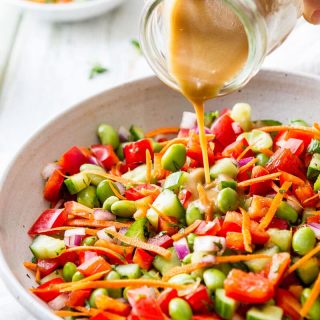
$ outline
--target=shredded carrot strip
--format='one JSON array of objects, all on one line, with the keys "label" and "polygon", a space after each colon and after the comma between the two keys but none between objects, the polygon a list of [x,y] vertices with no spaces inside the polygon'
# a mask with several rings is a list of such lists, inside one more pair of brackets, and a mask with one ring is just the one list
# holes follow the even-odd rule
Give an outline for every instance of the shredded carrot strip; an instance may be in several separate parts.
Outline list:
[{"label": "shredded carrot strip", "polygon": [[67,222],[68,226],[85,227],[103,228],[107,228],[108,227],[113,226],[117,229],[123,228],[124,227],[128,227],[128,226],[133,223],[129,222],[123,223],[115,221],[100,221],[96,220],[78,219],[72,219],[74,220],[70,220]]},{"label": "shredded carrot strip", "polygon": [[161,134],[175,134],[179,132],[180,128],[174,127],[164,127],[162,128],[158,128],[154,130],[150,131],[147,133],[145,135],[146,138],[151,138]]},{"label": "shredded carrot strip", "polygon": [[27,261],[26,260],[23,264],[25,268],[26,268],[32,271],[36,272],[37,270],[37,264]]},{"label": "shredded carrot strip", "polygon": [[272,126],[262,127],[258,129],[265,132],[271,132],[284,131],[289,130],[297,132],[304,132],[312,134],[318,137],[319,136],[319,132],[315,129],[311,127],[295,126],[283,125],[279,125],[281,126]]},{"label": "shredded carrot strip", "polygon": [[314,128],[318,131],[320,131],[320,127],[319,123],[315,122],[313,125]]},{"label": "shredded carrot strip", "polygon": [[118,233],[111,230],[105,230],[105,232],[111,235],[117,239],[123,242],[132,246],[147,250],[153,252],[166,258],[168,258],[172,255],[170,251],[159,246],[147,243],[135,238],[128,237],[124,235]]},{"label": "shredded carrot strip", "polygon": [[275,153],[273,151],[269,149],[264,148],[260,150],[261,152],[262,153],[268,156],[269,157],[270,157]]},{"label": "shredded carrot strip", "polygon": [[113,312],[120,313],[126,311],[128,308],[128,304],[125,303],[121,301],[119,301],[111,297],[104,295],[99,295],[95,297],[95,302],[97,309],[104,310],[108,310]]},{"label": "shredded carrot strip", "polygon": [[115,244],[106,240],[103,240],[101,239],[96,241],[95,246],[99,247],[103,247],[111,250],[123,256],[125,256],[133,253],[134,247],[130,246],[126,246],[120,245]]},{"label": "shredded carrot strip", "polygon": [[144,184],[130,179],[126,179],[122,177],[117,176],[110,174],[101,172],[101,171],[90,170],[86,170],[82,172],[86,174],[92,174],[97,175],[106,179],[108,179],[114,181],[119,182],[125,185],[127,184],[131,184],[135,185],[140,184]]},{"label": "shredded carrot strip", "polygon": [[250,254],[246,255],[242,255],[224,256],[220,256],[216,257],[216,263],[233,263],[243,261],[247,261],[257,259],[270,259],[271,257],[271,256],[263,254]]},{"label": "shredded carrot strip", "polygon": [[38,283],[40,283],[41,277],[40,269],[38,266],[36,270],[35,281]]},{"label": "shredded carrot strip", "polygon": [[175,241],[177,241],[182,238],[187,236],[187,235],[191,233],[195,230],[196,230],[198,226],[199,226],[202,221],[201,220],[197,220],[194,222],[186,228],[185,229],[181,229],[182,231],[181,233],[179,230],[179,232],[173,235],[172,236],[171,238]]},{"label": "shredded carrot strip", "polygon": [[153,171],[154,177],[158,179],[158,180],[161,179],[165,178],[166,174],[167,174],[167,170],[163,169],[161,165],[161,161],[162,155],[163,154],[157,153],[155,154],[154,155],[154,169]]},{"label": "shredded carrot strip", "polygon": [[150,205],[154,200],[153,196],[149,195],[141,199],[136,200],[136,203],[137,209],[133,216],[135,220],[146,217],[147,211],[149,209]]},{"label": "shredded carrot strip", "polygon": [[104,315],[108,320],[126,320],[126,317],[118,315],[119,314],[112,313],[108,311],[103,311],[93,308],[88,309],[85,307],[76,307],[73,309],[75,309],[81,312],[90,312],[90,315],[93,316],[100,314]]},{"label": "shredded carrot strip", "polygon": [[154,206],[150,204],[149,203],[149,207],[153,209],[163,220],[169,223],[174,223],[174,222],[170,217]]},{"label": "shredded carrot strip", "polygon": [[166,144],[162,149],[160,152],[161,156],[162,155],[169,149],[169,147],[175,144],[184,144],[186,145],[188,141],[188,139],[184,138],[174,138],[176,139],[169,140]]},{"label": "shredded carrot strip", "polygon": [[252,149],[253,145],[250,145],[246,147],[243,151],[237,158],[236,160],[238,161],[242,159],[246,153]]},{"label": "shredded carrot strip", "polygon": [[297,269],[310,259],[315,255],[319,253],[320,251],[320,245],[318,245],[296,262],[292,265],[290,267],[288,270],[288,275]]},{"label": "shredded carrot strip", "polygon": [[301,311],[300,314],[302,317],[306,317],[313,304],[316,300],[318,297],[320,293],[320,274],[319,274],[316,281],[315,282],[310,294],[310,295],[303,306]]},{"label": "shredded carrot strip", "polygon": [[250,230],[250,226],[251,220],[250,222],[250,217],[247,211],[242,208],[240,208],[240,212],[241,210],[243,220],[242,225],[242,231],[244,242],[244,246],[246,251],[251,253],[252,251],[252,240]]},{"label": "shredded carrot strip", "polygon": [[126,200],[126,198],[122,195],[121,195],[117,189],[116,189],[111,181],[109,181],[109,184],[110,188],[115,195],[117,197],[121,200]]},{"label": "shredded carrot strip", "polygon": [[62,318],[67,317],[78,317],[87,316],[91,316],[91,315],[88,311],[86,312],[80,312],[70,311],[60,310],[58,311],[54,311],[55,315],[56,315]]},{"label": "shredded carrot strip", "polygon": [[68,214],[68,219],[73,219],[74,217],[78,217],[90,220],[91,219],[93,219],[93,214],[84,212],[73,212],[72,214]]},{"label": "shredded carrot strip", "polygon": [[[286,194],[284,194],[284,198],[289,200],[293,202],[296,205],[301,208],[303,208],[297,199],[293,196]],[[280,189],[273,181],[272,184],[272,188],[275,192],[279,192],[279,188]]]},{"label": "shredded carrot strip", "polygon": [[[79,227],[67,226],[61,226],[63,227],[58,227],[50,229],[45,230],[40,233],[44,233],[51,232],[58,231],[56,232],[63,231],[76,229]],[[87,235],[91,235],[93,236],[97,234],[97,230],[88,228],[85,228],[85,231]]]},{"label": "shredded carrot strip", "polygon": [[[304,286],[298,285],[290,285],[288,289],[289,292],[292,293],[297,300],[300,300],[301,295],[304,288],[302,287]],[[298,313],[300,313],[299,311]]]},{"label": "shredded carrot strip", "polygon": [[284,182],[276,195],[273,199],[269,208],[266,214],[261,221],[258,228],[263,229],[267,228],[274,216],[280,204],[284,197],[284,195],[288,190],[292,184],[292,183],[287,181],[285,182]]},{"label": "shredded carrot strip", "polygon": [[269,180],[273,180],[278,178],[281,174],[280,172],[276,172],[278,173],[274,173],[266,175],[260,177],[254,178],[240,182],[239,184],[238,182],[238,187],[240,188],[249,186],[255,183],[262,182]]},{"label": "shredded carrot strip", "polygon": [[152,167],[152,162],[151,155],[149,149],[146,149],[146,183],[149,184],[151,183]]},{"label": "shredded carrot strip", "polygon": [[313,200],[319,198],[319,194],[318,193],[314,195],[315,196],[310,197],[303,201],[303,203],[304,205],[308,203],[308,202]]},{"label": "shredded carrot strip", "polygon": [[249,162],[243,166],[239,168],[239,173],[245,172],[247,170],[251,167],[255,165],[254,164],[259,160],[256,158],[253,159]]},{"label": "shredded carrot strip", "polygon": [[209,199],[207,194],[203,186],[199,183],[197,186],[197,190],[199,195],[199,199],[201,203],[205,208],[205,220],[206,222],[214,220],[213,219],[213,202]]},{"label": "shredded carrot strip", "polygon": [[281,172],[281,176],[287,181],[292,182],[292,184],[299,185],[299,186],[304,185],[305,185],[305,182],[300,178],[284,171],[279,171]]},{"label": "shredded carrot strip", "polygon": [[[82,213],[93,214],[94,211],[95,210],[84,205],[74,201],[69,201],[64,203],[65,208],[67,211],[67,212],[75,215],[77,213]],[[71,205],[72,209],[70,213],[68,209],[69,205]]]},{"label": "shredded carrot strip", "polygon": [[88,251],[98,251],[108,256],[112,256],[112,257],[117,259],[121,261],[122,263],[127,264],[127,262],[125,258],[123,256],[112,250],[104,247],[92,246],[79,246],[77,247],[73,247],[69,248],[65,251],[62,253],[69,252]]}]

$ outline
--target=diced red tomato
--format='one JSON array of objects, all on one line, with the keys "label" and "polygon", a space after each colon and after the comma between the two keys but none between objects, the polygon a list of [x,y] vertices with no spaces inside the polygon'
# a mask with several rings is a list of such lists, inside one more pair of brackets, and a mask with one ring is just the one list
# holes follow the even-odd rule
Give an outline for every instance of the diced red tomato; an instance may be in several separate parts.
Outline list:
[{"label": "diced red tomato", "polygon": [[288,230],[289,228],[289,226],[287,220],[275,217],[274,217],[270,223],[268,227],[268,229],[271,228],[275,228],[281,230]]},{"label": "diced red tomato", "polygon": [[185,209],[186,209],[191,199],[192,194],[189,190],[185,189],[182,189],[179,194],[178,196],[181,203]]},{"label": "diced red tomato", "polygon": [[243,251],[245,250],[244,243],[244,239],[242,233],[236,232],[228,232],[226,236],[226,247],[233,250],[238,250]]},{"label": "diced red tomato", "polygon": [[[271,190],[272,192],[271,183],[272,183],[271,180],[266,181],[257,183],[254,183],[250,185],[250,194],[255,195],[267,195]],[[253,166],[251,177],[252,179],[255,178],[267,175],[268,174],[269,174],[268,170],[261,166],[255,166],[254,168]]]},{"label": "diced red tomato", "polygon": [[156,187],[156,186],[148,184],[141,184],[130,188],[125,191],[125,196],[127,200],[130,200],[135,201],[143,198],[151,194],[151,195],[155,195],[155,198],[160,192],[158,193],[155,191],[160,189]]},{"label": "diced red tomato", "polygon": [[58,260],[56,259],[38,259],[37,264],[38,267],[40,271],[41,276],[44,277],[49,274],[51,273],[58,268],[59,264]]},{"label": "diced red tomato", "polygon": [[82,264],[87,261],[94,257],[97,257],[98,256],[97,252],[91,251],[81,251],[77,254],[79,255],[79,260],[80,264]]},{"label": "diced red tomato", "polygon": [[305,178],[305,176],[303,172],[305,172],[304,166],[301,160],[296,156],[288,149],[286,149],[280,148],[273,154],[265,168],[271,173],[279,171],[279,170],[287,172],[297,176],[303,179]]},{"label": "diced red tomato", "polygon": [[149,150],[152,159],[153,157],[153,148],[151,140],[147,139],[141,139],[141,140],[134,142],[126,144],[124,148],[124,154],[126,161],[127,164],[132,164],[145,163],[146,161],[146,150]]},{"label": "diced red tomato", "polygon": [[66,305],[70,307],[77,307],[82,306],[84,305],[86,300],[89,299],[91,293],[91,289],[81,289],[83,290],[72,291],[70,292]]},{"label": "diced red tomato", "polygon": [[[48,302],[54,299],[58,296],[60,295],[60,294],[59,290],[47,290],[44,292],[45,291],[39,292],[35,291],[34,293],[42,300],[46,302]],[[45,289],[49,287],[50,285],[63,283],[64,281],[60,278],[55,278],[53,279],[48,281],[38,287],[37,289]]]},{"label": "diced red tomato", "polygon": [[140,248],[137,248],[134,255],[133,259],[133,263],[138,264],[142,269],[149,270],[152,264],[152,262],[154,258],[154,256],[153,256],[146,251]]},{"label": "diced red tomato", "polygon": [[304,143],[302,140],[293,138],[289,138],[288,140],[281,140],[277,142],[277,145],[282,148],[287,149],[289,149],[294,155],[298,156],[303,153],[304,149]]},{"label": "diced red tomato", "polygon": [[256,195],[253,195],[251,204],[248,210],[249,215],[251,219],[260,221],[259,220],[264,217],[268,210],[271,204],[272,200],[271,198],[268,198]]},{"label": "diced red tomato", "polygon": [[[227,157],[232,157],[235,159],[239,157],[242,153],[249,145],[246,139],[244,137],[242,140],[236,141],[229,145],[225,147],[225,148],[222,153],[222,156]],[[250,157],[254,155],[252,151],[253,150],[249,150],[244,154],[243,158]]]},{"label": "diced red tomato", "polygon": [[172,247],[173,243],[173,241],[171,237],[167,235],[156,235],[155,237],[151,238],[148,239],[148,243],[156,245],[168,249],[166,248]]},{"label": "diced red tomato", "polygon": [[228,275],[224,282],[224,286],[227,296],[237,300],[238,301],[244,303],[265,303],[273,297],[274,293],[274,288],[271,282],[267,279],[260,275],[251,272],[247,273],[241,270],[233,269]]},{"label": "diced red tomato", "polygon": [[47,210],[46,210],[42,213],[31,227],[28,232],[29,235],[46,234],[50,234],[50,231],[47,231],[50,229],[63,226],[66,223],[67,219],[67,214],[65,210],[63,209],[49,209]]},{"label": "diced red tomato", "polygon": [[160,293],[159,297],[157,298],[157,302],[163,312],[167,315],[169,315],[169,312],[168,307],[171,300],[179,296],[176,290],[174,289],[168,288]]},{"label": "diced red tomato", "polygon": [[238,135],[238,134],[235,133],[233,126],[234,120],[226,113],[218,118],[213,124],[211,128],[212,133],[215,134],[215,139],[225,147],[229,145],[235,141]]},{"label": "diced red tomato", "polygon": [[186,300],[189,304],[194,312],[207,312],[212,302],[207,289],[204,285],[200,285],[194,292],[190,294],[185,297]]},{"label": "diced red tomato", "polygon": [[73,147],[63,154],[59,161],[59,163],[65,172],[71,175],[78,173],[81,165],[87,163],[88,159],[88,158],[84,153],[79,147],[73,146]]},{"label": "diced red tomato", "polygon": [[312,200],[306,201],[307,200],[315,195],[315,194],[309,182],[307,180],[305,184],[306,185],[300,186],[294,185],[292,188],[294,194],[299,201],[302,206],[305,207],[312,207],[316,206],[317,202],[318,202],[318,198]]},{"label": "diced red tomato", "polygon": [[212,221],[207,222],[203,221],[202,221],[194,232],[197,235],[203,236],[206,235],[211,235],[213,236],[217,234],[221,229],[221,225],[222,225],[221,221],[217,218]]},{"label": "diced red tomato", "polygon": [[53,202],[58,201],[60,197],[60,191],[64,181],[64,178],[59,170],[55,170],[49,178],[46,183],[43,191],[44,197],[47,201]]},{"label": "diced red tomato", "polygon": [[99,272],[108,271],[112,269],[112,268],[108,262],[100,256],[96,257],[93,257],[90,259],[86,261],[79,266],[78,266],[77,270],[83,274],[85,276],[89,276]]},{"label": "diced red tomato", "polygon": [[112,145],[92,145],[91,148],[92,153],[93,153],[98,160],[104,167],[107,171],[111,169],[113,165],[118,164],[119,160],[113,149]]},{"label": "diced red tomato", "polygon": [[268,278],[271,283],[275,286],[278,286],[291,262],[290,254],[286,252],[281,252],[283,253],[274,254],[272,257],[271,264],[269,268],[268,269]]},{"label": "diced red tomato", "polygon": [[299,302],[289,291],[279,288],[276,292],[276,305],[283,309],[285,315],[289,317],[293,320],[297,320],[301,319],[300,314],[301,309],[301,305]]}]

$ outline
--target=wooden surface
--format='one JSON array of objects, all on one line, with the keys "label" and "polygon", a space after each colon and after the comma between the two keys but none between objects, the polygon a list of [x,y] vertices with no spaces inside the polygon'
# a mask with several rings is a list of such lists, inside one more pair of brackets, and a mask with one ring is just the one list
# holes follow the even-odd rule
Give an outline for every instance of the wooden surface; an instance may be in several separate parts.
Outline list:
[{"label": "wooden surface", "polygon": [[[139,28],[139,16],[143,0],[130,0],[123,6],[108,14],[94,20],[71,24],[51,24],[37,20],[2,4],[0,0],[0,165],[0,175],[20,147],[32,134],[56,115],[77,102],[107,88],[151,73],[142,56],[130,43],[132,38],[138,38]],[[295,31],[284,45],[266,60],[265,67],[297,71],[312,72],[320,75],[320,29],[300,22]],[[15,320],[21,319],[28,320],[34,319],[9,295],[0,279],[0,320],[6,319]],[[90,69],[97,62],[108,68],[109,72],[90,80],[89,75]],[[54,145],[55,141],[47,141]]]}]

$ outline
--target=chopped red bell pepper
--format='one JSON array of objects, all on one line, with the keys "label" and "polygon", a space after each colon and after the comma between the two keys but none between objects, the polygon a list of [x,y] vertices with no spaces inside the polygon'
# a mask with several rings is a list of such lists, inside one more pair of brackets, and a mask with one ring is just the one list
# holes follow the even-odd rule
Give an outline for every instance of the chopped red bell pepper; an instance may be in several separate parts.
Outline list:
[{"label": "chopped red bell pepper", "polygon": [[189,304],[194,312],[207,312],[212,304],[212,302],[207,289],[204,285],[200,285],[193,292],[185,297],[186,300]]},{"label": "chopped red bell pepper", "polygon": [[289,225],[287,220],[275,217],[274,217],[270,223],[268,227],[268,229],[271,228],[275,228],[281,230],[287,230],[289,229]]},{"label": "chopped red bell pepper", "polygon": [[79,260],[78,254],[75,252],[63,252],[61,255],[53,259],[57,260],[60,266],[64,266],[67,262],[72,262],[76,264],[78,264]]},{"label": "chopped red bell pepper", "polygon": [[300,313],[301,309],[301,305],[297,299],[293,296],[293,294],[288,291],[284,289],[279,288],[276,292],[276,305],[283,309],[285,315],[289,317],[293,320],[300,320],[301,318]]},{"label": "chopped red bell pepper", "polygon": [[239,134],[240,133],[235,133],[235,131],[233,127],[234,120],[226,113],[219,117],[213,124],[211,128],[212,133],[215,134],[215,139],[225,147],[229,145],[234,142]]},{"label": "chopped red bell pepper", "polygon": [[71,291],[67,300],[66,305],[70,307],[77,307],[85,305],[85,301],[88,300],[91,294],[91,289],[83,289],[81,290]]},{"label": "chopped red bell pepper", "polygon": [[212,221],[207,222],[203,221],[202,221],[194,232],[195,234],[200,236],[209,235],[215,236],[221,229],[221,225],[222,225],[221,221],[217,218]]},{"label": "chopped red bell pepper", "polygon": [[250,231],[252,238],[252,243],[255,244],[263,244],[267,243],[270,237],[268,233],[260,228],[258,223],[255,221],[251,221],[250,226]]},{"label": "chopped red bell pepper", "polygon": [[304,149],[304,143],[302,140],[293,138],[289,138],[288,140],[281,140],[277,142],[277,145],[282,148],[287,149],[289,149],[294,155],[298,156],[303,153]]},{"label": "chopped red bell pepper", "polygon": [[295,139],[300,140],[303,142],[304,146],[304,148],[307,148],[311,141],[313,137],[313,134],[312,134],[305,132],[294,130],[288,130],[290,131],[279,132],[277,135],[274,139],[274,144],[278,146],[281,140],[282,141],[287,141],[290,139]]},{"label": "chopped red bell pepper", "polygon": [[222,318],[212,312],[210,312],[210,314],[193,315],[192,320],[222,320]]},{"label": "chopped red bell pepper", "polygon": [[149,195],[150,194],[155,193],[156,190],[160,190],[156,186],[148,184],[141,184],[130,188],[125,191],[125,196],[127,200],[130,200],[135,201],[143,198]]},{"label": "chopped red bell pepper", "polygon": [[167,235],[161,235],[159,234],[152,238],[150,238],[148,239],[148,243],[156,245],[162,247],[166,249],[173,246],[173,241],[171,237]]},{"label": "chopped red bell pepper", "polygon": [[141,139],[141,140],[134,142],[126,144],[123,150],[127,165],[128,164],[134,164],[145,163],[146,161],[146,150],[149,150],[152,159],[153,157],[153,148],[151,140],[147,139]]},{"label": "chopped red bell pepper", "polygon": [[258,220],[258,221],[265,216],[270,206],[271,206],[272,200],[271,198],[268,198],[256,195],[253,195],[251,204],[248,211],[250,218],[254,220]]},{"label": "chopped red bell pepper", "polygon": [[[229,145],[225,147],[222,153],[222,156],[227,157],[233,157],[234,159],[238,158],[249,145],[246,139],[244,137],[242,140],[236,141]],[[254,155],[252,151],[253,150],[249,150],[244,154],[243,158],[250,157]]]},{"label": "chopped red bell pepper", "polygon": [[108,271],[112,269],[111,265],[104,259],[100,256],[96,256],[98,257],[93,257],[90,259],[86,261],[79,266],[78,266],[77,270],[83,274],[85,276],[89,276],[95,274],[99,272]]},{"label": "chopped red bell pepper", "polygon": [[[51,285],[63,283],[64,281],[60,278],[55,278],[53,279],[48,281],[41,285],[36,289],[35,288],[34,294],[35,294],[42,300],[46,302],[48,302],[54,299],[58,296],[60,295],[60,294],[59,290],[50,290],[42,291],[42,289],[46,289],[47,288]],[[38,293],[37,289],[41,289],[40,290]]]},{"label": "chopped red bell pepper", "polygon": [[175,298],[178,297],[178,292],[174,289],[169,288],[161,292],[157,299],[157,302],[163,312],[167,315],[169,315],[169,311],[168,309],[170,301]]},{"label": "chopped red bell pepper", "polygon": [[290,254],[286,252],[281,252],[283,253],[274,254],[272,257],[271,263],[269,267],[268,268],[268,278],[271,283],[275,286],[278,286],[291,262]]},{"label": "chopped red bell pepper", "polygon": [[302,206],[305,207],[312,207],[316,206],[317,202],[318,202],[318,198],[310,200],[307,199],[314,197],[312,196],[315,196],[313,189],[308,181],[306,181],[305,185],[300,186],[294,185],[293,185],[292,189],[294,194],[299,201]]},{"label": "chopped red bell pepper", "polygon": [[144,250],[140,248],[137,248],[135,251],[133,258],[133,263],[138,264],[141,268],[145,270],[149,270],[152,264],[154,258],[151,254]]},{"label": "chopped red bell pepper", "polygon": [[158,221],[158,232],[166,232],[167,235],[171,236],[178,232],[179,230],[178,219],[174,218],[175,217],[170,217],[170,221],[167,221],[163,219],[163,218],[159,216]]},{"label": "chopped red bell pepper", "polygon": [[44,277],[49,274],[51,273],[59,267],[59,261],[56,259],[38,259],[37,264],[38,267],[40,271],[41,276]]},{"label": "chopped red bell pepper", "polygon": [[[250,185],[250,194],[255,195],[266,195],[272,191],[271,184],[272,184],[271,180],[266,181],[257,183],[254,183]],[[261,166],[255,166],[254,168],[253,166],[251,177],[252,179],[255,178],[267,175],[268,174],[269,174],[268,170]]]},{"label": "chopped red bell pepper", "polygon": [[45,234],[49,234],[53,232],[47,231],[50,229],[63,226],[66,223],[67,219],[67,214],[65,210],[63,209],[50,209],[46,210],[42,213],[31,227],[28,232],[29,235]]},{"label": "chopped red bell pepper", "polygon": [[234,250],[245,251],[244,242],[243,234],[239,232],[228,232],[226,236],[226,247],[230,249]]},{"label": "chopped red bell pepper", "polygon": [[51,175],[45,184],[43,192],[44,196],[45,199],[51,202],[54,202],[59,200],[60,196],[60,191],[64,181],[64,178],[60,170],[55,170]]},{"label": "chopped red bell pepper", "polygon": [[63,154],[59,161],[59,163],[65,172],[71,175],[78,173],[81,165],[87,163],[88,159],[87,155],[78,147],[74,146],[73,147]]},{"label": "chopped red bell pepper", "polygon": [[109,317],[105,316],[103,313],[99,313],[92,317],[90,317],[90,320],[109,320]]},{"label": "chopped red bell pepper", "polygon": [[192,194],[189,190],[185,189],[182,189],[179,193],[179,195],[178,196],[181,203],[185,209],[186,209],[191,199]]},{"label": "chopped red bell pepper", "polygon": [[92,145],[91,148],[92,153],[93,153],[98,160],[104,167],[107,171],[111,169],[113,165],[118,164],[119,160],[113,149],[112,145]]}]

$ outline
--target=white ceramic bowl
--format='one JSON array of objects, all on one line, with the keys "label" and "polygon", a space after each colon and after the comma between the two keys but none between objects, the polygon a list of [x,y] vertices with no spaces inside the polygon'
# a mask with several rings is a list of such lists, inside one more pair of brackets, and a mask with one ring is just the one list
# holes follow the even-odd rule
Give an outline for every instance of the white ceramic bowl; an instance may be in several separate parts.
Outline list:
[{"label": "white ceramic bowl", "polygon": [[[33,277],[22,265],[23,261],[29,260],[31,256],[28,246],[31,242],[26,232],[35,219],[48,205],[42,198],[43,183],[40,173],[45,164],[57,158],[68,148],[73,145],[90,145],[96,141],[96,128],[99,123],[106,122],[116,126],[123,125],[127,127],[133,123],[142,126],[147,130],[161,126],[178,126],[183,110],[191,110],[190,104],[185,101],[180,94],[168,88],[155,78],[151,77],[143,80],[133,82],[102,93],[81,103],[67,111],[39,131],[23,148],[12,163],[0,187],[0,267],[4,281],[17,300],[39,319],[53,320],[58,318],[52,314],[44,303],[26,290],[34,285]],[[232,95],[227,96],[208,103],[207,109],[230,107],[235,103],[241,101],[250,103],[253,108],[253,115],[255,119],[269,118],[278,119],[285,122],[289,119],[300,118],[310,122],[320,119],[320,78],[315,78],[277,72],[263,71],[249,83],[246,88]]]},{"label": "white ceramic bowl", "polygon": [[122,3],[125,0],[87,0],[75,2],[58,4],[46,4],[38,3],[26,0],[6,0],[7,4],[13,5],[27,12],[40,19],[45,20],[59,22],[68,22],[75,21],[84,20],[98,16],[103,14],[111,10]]}]

